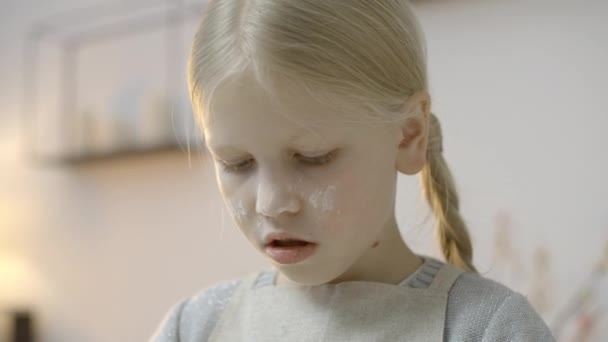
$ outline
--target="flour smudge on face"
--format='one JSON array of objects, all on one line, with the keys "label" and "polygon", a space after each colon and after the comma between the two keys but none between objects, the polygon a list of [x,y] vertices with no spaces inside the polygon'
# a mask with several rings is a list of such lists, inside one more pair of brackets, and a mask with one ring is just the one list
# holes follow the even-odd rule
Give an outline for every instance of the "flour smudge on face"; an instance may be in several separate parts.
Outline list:
[{"label": "flour smudge on face", "polygon": [[238,199],[240,200],[233,200],[229,201],[228,206],[230,210],[230,212],[237,223],[242,223],[247,215],[247,211],[244,205],[242,200]]},{"label": "flour smudge on face", "polygon": [[329,211],[334,209],[334,205],[336,189],[335,185],[331,185],[323,189],[319,189],[313,192],[309,198],[309,203],[316,209],[320,209],[324,212]]},{"label": "flour smudge on face", "polygon": [[[319,224],[324,219],[328,216],[329,213],[335,211],[336,205],[335,201],[337,189],[336,185],[329,185],[317,189],[308,195],[308,205],[317,210],[314,219],[315,223]],[[252,214],[246,209],[243,199],[232,199],[227,202],[227,206],[232,217],[239,225],[243,224],[247,221],[247,217]],[[305,197],[305,191],[298,190],[299,186],[303,181],[299,180],[294,184],[287,185],[289,193],[296,196]],[[262,208],[266,208],[273,203],[276,194],[271,191],[262,200],[259,204],[258,212]],[[254,223],[257,230],[263,229],[263,218],[257,215]],[[337,215],[341,215],[341,210],[337,210]],[[296,199],[289,199],[291,201]],[[287,208],[281,208],[284,210]]]},{"label": "flour smudge on face", "polygon": [[331,185],[321,189],[315,190],[309,197],[309,204],[314,208],[321,211],[320,215],[316,219],[317,223],[333,210],[335,206],[336,186]]}]

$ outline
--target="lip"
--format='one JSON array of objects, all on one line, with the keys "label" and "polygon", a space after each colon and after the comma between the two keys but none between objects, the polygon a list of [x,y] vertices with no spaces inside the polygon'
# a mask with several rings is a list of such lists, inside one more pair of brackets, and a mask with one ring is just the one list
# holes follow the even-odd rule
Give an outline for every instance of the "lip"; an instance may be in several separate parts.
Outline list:
[{"label": "lip", "polygon": [[[283,232],[274,232],[266,235],[264,239],[264,249],[267,255],[271,257],[276,262],[280,264],[294,264],[300,262],[314,254],[317,249],[318,245],[316,242],[310,241],[299,236]],[[299,240],[309,243],[304,246],[276,246],[271,243],[276,240]]]},{"label": "lip", "polygon": [[311,244],[315,244],[316,246],[316,243],[295,235],[283,232],[274,232],[266,235],[263,241],[264,245],[264,247],[268,247],[274,240],[299,240],[307,242]]},{"label": "lip", "polygon": [[294,264],[302,261],[310,257],[317,251],[318,245],[310,243],[304,246],[277,247],[272,245],[268,245],[265,249],[266,254],[272,258],[276,262],[280,264]]}]

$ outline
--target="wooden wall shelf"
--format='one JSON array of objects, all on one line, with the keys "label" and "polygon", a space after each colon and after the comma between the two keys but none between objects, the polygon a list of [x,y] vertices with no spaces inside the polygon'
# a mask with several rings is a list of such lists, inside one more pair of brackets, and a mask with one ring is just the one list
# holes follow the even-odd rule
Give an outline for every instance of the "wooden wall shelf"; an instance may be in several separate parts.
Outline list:
[{"label": "wooden wall shelf", "polygon": [[23,104],[23,144],[26,155],[38,165],[75,165],[122,159],[132,159],[140,155],[152,156],[161,153],[187,151],[189,146],[200,145],[187,93],[185,73],[190,43],[202,14],[206,1],[168,0],[137,0],[130,2],[101,3],[95,6],[66,11],[45,17],[33,23],[25,39],[25,50]]}]

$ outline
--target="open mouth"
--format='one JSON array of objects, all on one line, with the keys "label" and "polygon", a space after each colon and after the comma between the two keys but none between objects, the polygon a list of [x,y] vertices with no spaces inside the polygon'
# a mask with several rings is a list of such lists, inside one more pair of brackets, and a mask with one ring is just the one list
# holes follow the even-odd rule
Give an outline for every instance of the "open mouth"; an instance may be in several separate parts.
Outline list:
[{"label": "open mouth", "polygon": [[318,244],[300,240],[295,240],[288,239],[284,240],[274,240],[266,245],[265,251],[272,259],[281,264],[294,264],[302,261],[308,258],[314,254],[318,248]]},{"label": "open mouth", "polygon": [[312,243],[300,240],[273,240],[269,245],[269,246],[274,247],[297,247],[306,246]]}]

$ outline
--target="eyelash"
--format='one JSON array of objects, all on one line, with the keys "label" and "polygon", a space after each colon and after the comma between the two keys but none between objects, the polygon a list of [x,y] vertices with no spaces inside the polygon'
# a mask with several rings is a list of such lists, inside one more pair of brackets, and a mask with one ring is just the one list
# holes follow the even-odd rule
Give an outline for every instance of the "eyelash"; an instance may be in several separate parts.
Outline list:
[{"label": "eyelash", "polygon": [[[307,165],[312,166],[321,166],[327,164],[335,159],[336,154],[335,150],[331,152],[321,156],[313,157],[306,157],[299,154],[295,154],[300,158],[300,161]],[[222,162],[222,167],[225,172],[234,173],[243,172],[253,163],[253,159],[249,159],[242,162],[230,165]]]}]

